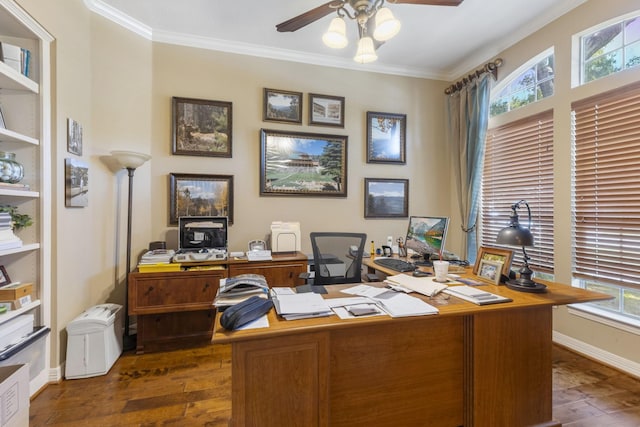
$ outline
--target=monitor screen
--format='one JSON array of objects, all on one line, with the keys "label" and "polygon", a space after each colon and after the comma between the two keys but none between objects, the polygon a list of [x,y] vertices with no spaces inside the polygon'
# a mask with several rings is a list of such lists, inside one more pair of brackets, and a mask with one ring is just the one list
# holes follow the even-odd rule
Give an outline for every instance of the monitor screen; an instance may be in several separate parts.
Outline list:
[{"label": "monitor screen", "polygon": [[447,230],[448,228],[449,218],[445,217],[429,217],[411,216],[410,219],[405,242],[406,248],[411,249],[416,252],[422,254],[428,254],[437,253],[444,249]]}]

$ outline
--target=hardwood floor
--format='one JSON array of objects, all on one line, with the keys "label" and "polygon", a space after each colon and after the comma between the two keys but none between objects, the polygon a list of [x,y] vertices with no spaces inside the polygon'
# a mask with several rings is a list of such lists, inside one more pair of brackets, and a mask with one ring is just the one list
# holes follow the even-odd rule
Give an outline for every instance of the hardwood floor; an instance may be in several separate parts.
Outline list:
[{"label": "hardwood floor", "polygon": [[[197,426],[220,427],[228,425],[231,409],[231,363],[230,347],[206,345],[182,350],[138,355],[127,353],[120,357],[107,375],[85,379],[64,381],[47,387],[30,403],[30,426]],[[640,427],[640,381],[555,345],[553,355],[553,413],[555,419],[570,427]]]}]

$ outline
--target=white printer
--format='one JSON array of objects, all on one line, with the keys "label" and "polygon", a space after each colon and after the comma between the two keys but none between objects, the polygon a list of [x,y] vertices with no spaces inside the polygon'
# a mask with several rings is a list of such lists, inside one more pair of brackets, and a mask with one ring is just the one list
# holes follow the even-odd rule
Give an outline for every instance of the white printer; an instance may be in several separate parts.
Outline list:
[{"label": "white printer", "polygon": [[123,346],[123,317],[122,306],[117,304],[101,304],[88,309],[67,325],[68,340],[67,345],[67,355],[65,369],[65,375],[66,379],[84,378],[106,374],[122,352]]},{"label": "white printer", "polygon": [[292,252],[301,251],[300,222],[292,222],[274,221],[271,225],[271,250],[273,253]]}]

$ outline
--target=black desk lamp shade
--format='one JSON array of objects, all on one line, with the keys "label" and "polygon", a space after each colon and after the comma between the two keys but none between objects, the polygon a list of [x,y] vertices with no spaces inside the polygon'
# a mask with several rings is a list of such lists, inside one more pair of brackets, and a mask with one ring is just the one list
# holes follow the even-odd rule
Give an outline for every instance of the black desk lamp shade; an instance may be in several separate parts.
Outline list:
[{"label": "black desk lamp shade", "polygon": [[[509,226],[502,229],[497,236],[496,243],[506,245],[521,246],[523,251],[523,263],[519,273],[519,278],[507,281],[506,286],[511,289],[519,291],[535,293],[541,293],[546,292],[546,286],[542,284],[537,283],[531,279],[533,273],[528,264],[530,258],[524,248],[534,246],[534,239],[530,230],[531,226],[531,211],[528,203],[524,200],[520,200],[512,205],[512,209]],[[521,205],[525,205],[527,209],[528,214],[529,228],[520,225],[517,210]]]}]

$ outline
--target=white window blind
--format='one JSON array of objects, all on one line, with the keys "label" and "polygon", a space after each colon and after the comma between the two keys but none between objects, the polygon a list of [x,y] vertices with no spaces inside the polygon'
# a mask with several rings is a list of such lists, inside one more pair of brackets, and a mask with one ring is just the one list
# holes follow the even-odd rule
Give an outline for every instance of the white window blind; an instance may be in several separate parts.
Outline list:
[{"label": "white window blind", "polygon": [[[532,225],[531,230],[534,236],[534,247],[526,248],[528,254],[531,258],[530,265],[535,270],[553,273],[554,268],[553,213],[553,113],[550,111],[488,130],[482,186],[482,206],[481,210],[482,226],[481,245],[498,247],[495,242],[498,232],[509,224],[511,205],[520,200],[526,200],[532,211]],[[528,227],[528,217],[526,206],[518,210],[521,225]],[[505,247],[514,250],[515,263],[522,263],[522,248]]]},{"label": "white window blind", "polygon": [[632,85],[572,104],[574,156],[573,181],[573,201],[575,214],[573,219],[574,259],[574,277],[639,288],[640,256],[640,83]]}]

